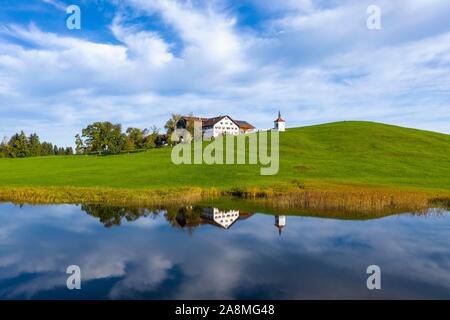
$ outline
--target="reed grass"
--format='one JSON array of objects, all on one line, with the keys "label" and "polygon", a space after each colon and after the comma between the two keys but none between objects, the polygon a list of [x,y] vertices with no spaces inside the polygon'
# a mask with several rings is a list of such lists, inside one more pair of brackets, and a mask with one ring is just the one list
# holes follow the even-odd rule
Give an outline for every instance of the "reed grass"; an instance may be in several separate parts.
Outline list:
[{"label": "reed grass", "polygon": [[44,188],[36,187],[14,187],[12,188],[0,188],[0,202],[10,202],[22,204],[99,204],[123,206],[151,206],[174,205],[184,205],[201,200],[205,193],[201,188],[190,188],[159,190],[143,190],[108,188],[68,187],[48,187]]},{"label": "reed grass", "polygon": [[171,207],[196,204],[207,199],[213,199],[217,200],[222,198],[241,199],[267,212],[274,211],[283,211],[287,213],[306,212],[316,215],[321,214],[350,213],[367,217],[371,215],[375,217],[390,214],[404,212],[419,212],[432,207],[448,208],[450,203],[450,194],[414,191],[404,191],[374,188],[345,188],[330,190],[309,190],[301,188],[281,190],[277,186],[270,188],[235,188],[224,190],[213,188],[206,189],[198,188],[186,188],[161,190],[101,188],[62,187],[38,188],[34,187],[0,188],[0,202],[10,202],[22,204],[99,204],[119,206],[158,207]]}]

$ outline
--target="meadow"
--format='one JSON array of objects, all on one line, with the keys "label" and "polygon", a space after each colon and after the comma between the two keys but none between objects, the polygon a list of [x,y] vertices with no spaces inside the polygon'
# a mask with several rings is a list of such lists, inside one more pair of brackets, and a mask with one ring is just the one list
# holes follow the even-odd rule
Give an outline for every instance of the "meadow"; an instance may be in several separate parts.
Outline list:
[{"label": "meadow", "polygon": [[383,194],[384,202],[395,193],[409,201],[421,194],[426,198],[447,197],[450,193],[450,135],[371,122],[349,121],[289,129],[280,135],[280,172],[273,176],[261,176],[259,165],[176,165],[171,162],[171,148],[167,147],[139,153],[104,156],[64,156],[15,159],[0,159],[0,201],[19,201],[47,199],[43,202],[69,202],[105,200],[109,198],[124,199],[130,202],[133,198],[140,203],[152,198],[183,198],[228,195],[263,198],[292,195],[311,193],[333,194],[341,201],[339,194],[351,194],[374,201],[369,194]]}]

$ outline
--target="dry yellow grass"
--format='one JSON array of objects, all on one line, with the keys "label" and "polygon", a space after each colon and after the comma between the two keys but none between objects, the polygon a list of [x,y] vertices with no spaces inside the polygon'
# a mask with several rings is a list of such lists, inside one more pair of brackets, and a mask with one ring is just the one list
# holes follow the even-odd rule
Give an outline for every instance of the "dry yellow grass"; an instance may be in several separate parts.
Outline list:
[{"label": "dry yellow grass", "polygon": [[300,186],[296,188],[282,189],[280,185],[270,188],[250,188],[222,190],[216,189],[188,188],[161,190],[102,188],[81,188],[77,187],[49,188],[25,187],[11,188],[0,188],[0,202],[8,202],[34,204],[78,204],[82,203],[124,206],[144,206],[148,207],[157,206],[172,206],[194,204],[205,199],[216,199],[222,197],[232,197],[246,200],[261,207],[276,210],[309,210],[327,212],[372,213],[387,213],[419,211],[432,207],[447,207],[450,202],[450,194],[440,192],[399,190],[391,189],[344,187],[332,189],[312,190],[304,189]]},{"label": "dry yellow grass", "polygon": [[0,188],[0,202],[11,202],[25,204],[78,204],[83,203],[112,205],[135,206],[148,206],[172,204],[186,204],[198,201],[202,198],[204,193],[202,189],[198,188],[186,188],[174,190],[168,189],[163,191],[155,190],[134,190],[111,188],[65,187],[60,188],[56,187],[48,187],[44,188],[36,187],[15,187],[11,188]]}]

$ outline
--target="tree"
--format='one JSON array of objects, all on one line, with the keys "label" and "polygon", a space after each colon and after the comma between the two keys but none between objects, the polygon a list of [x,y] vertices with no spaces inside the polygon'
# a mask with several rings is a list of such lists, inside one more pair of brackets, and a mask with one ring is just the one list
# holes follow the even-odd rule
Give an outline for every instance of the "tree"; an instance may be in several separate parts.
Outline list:
[{"label": "tree", "polygon": [[25,157],[29,156],[29,151],[28,147],[27,138],[24,132],[22,130],[19,135],[19,132],[12,136],[8,144],[10,148],[9,149],[9,156],[14,158],[17,157]]},{"label": "tree", "polygon": [[128,128],[126,131],[127,136],[126,139],[126,143],[125,150],[132,151],[130,150],[140,149],[144,149],[145,147],[145,140],[148,133],[147,129],[142,130],[138,128]]},{"label": "tree", "polygon": [[145,148],[147,149],[154,148],[158,146],[159,128],[155,126],[152,126],[150,129],[151,133],[146,136],[145,143]]},{"label": "tree", "polygon": [[166,123],[164,127],[166,129],[166,133],[169,135],[174,131],[175,131],[177,123],[182,117],[178,114],[172,114],[171,117]]},{"label": "tree", "polygon": [[144,141],[144,149],[151,149],[157,147],[156,142],[157,134],[156,136],[153,132],[152,134],[146,136],[145,140]]},{"label": "tree", "polygon": [[73,149],[72,147],[66,147],[64,154],[67,155],[72,155],[74,154]]},{"label": "tree", "polygon": [[46,156],[62,154],[72,154],[73,152],[72,147],[66,148],[59,148],[51,143],[47,142],[40,142],[39,136],[35,133],[34,133],[27,137],[23,131],[20,132],[13,135],[9,140],[5,137],[0,144],[0,157],[8,157],[12,158],[21,157],[25,157]]},{"label": "tree", "polygon": [[158,134],[159,129],[155,126],[151,126],[150,134],[148,129],[130,128],[127,129],[126,134],[127,134],[124,146],[124,150],[128,151],[154,148],[157,146],[156,141]]},{"label": "tree", "polygon": [[133,140],[128,137],[126,137],[123,147],[123,150],[126,151],[134,151],[136,148],[136,146]]},{"label": "tree", "polygon": [[109,122],[96,122],[89,125],[84,129],[82,131],[82,137],[86,139],[83,142],[86,147],[86,151],[91,152],[98,152],[117,153],[121,151],[123,147],[126,137],[121,131],[121,124],[113,124]]},{"label": "tree", "polygon": [[181,115],[176,114],[172,114],[171,117],[166,123],[164,127],[166,129],[166,133],[169,138],[169,144],[173,144],[170,138],[172,133],[175,131],[178,121],[182,118]]},{"label": "tree", "polygon": [[8,138],[6,137],[5,136],[0,144],[0,158],[4,158],[8,156],[9,153]]},{"label": "tree", "polygon": [[44,142],[41,145],[41,155],[46,156],[48,156],[55,155],[52,143]]},{"label": "tree", "polygon": [[[186,124],[186,130],[190,133],[193,138],[194,136],[194,129],[195,131],[194,125],[194,121],[188,121]],[[189,113],[188,115],[189,117],[193,117],[193,113]]]},{"label": "tree", "polygon": [[61,147],[57,149],[59,150],[58,151],[57,155],[65,155],[65,148]]},{"label": "tree", "polygon": [[42,155],[41,154],[41,145],[39,137],[36,133],[34,133],[30,135],[28,139],[28,143],[29,155],[33,157]]},{"label": "tree", "polygon": [[86,148],[82,139],[78,133],[75,137],[76,151],[77,154],[83,154],[86,150]]}]

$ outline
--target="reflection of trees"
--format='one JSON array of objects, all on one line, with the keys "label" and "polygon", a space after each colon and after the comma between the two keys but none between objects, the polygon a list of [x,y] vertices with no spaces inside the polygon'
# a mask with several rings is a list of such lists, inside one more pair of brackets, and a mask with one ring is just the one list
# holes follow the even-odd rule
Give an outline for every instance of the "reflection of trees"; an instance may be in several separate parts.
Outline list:
[{"label": "reflection of trees", "polygon": [[99,219],[102,224],[107,227],[117,226],[121,224],[121,220],[124,218],[129,222],[134,221],[141,217],[153,216],[157,216],[160,211],[158,210],[151,210],[144,208],[132,207],[128,207],[108,206],[97,204],[83,204],[80,209],[86,212],[86,213]]},{"label": "reflection of trees", "polygon": [[[154,217],[158,216],[162,209],[151,209],[135,207],[129,207],[109,206],[98,204],[83,204],[80,208],[88,214],[99,219],[102,224],[106,227],[119,226],[123,218],[129,222],[134,221],[141,217],[153,216]],[[188,229],[191,233],[193,229],[202,224],[202,216],[201,218],[202,208],[198,206],[186,206],[184,207],[173,207],[165,209],[166,211],[165,217],[172,227],[177,228]]]},{"label": "reflection of trees", "polygon": [[[126,221],[131,222],[136,220],[142,217],[146,217],[150,216],[154,218],[164,211],[166,212],[164,216],[172,227],[186,230],[190,233],[192,233],[194,229],[201,225],[205,224],[212,223],[201,214],[204,213],[205,208],[200,206],[169,207],[164,209],[162,208],[153,209],[134,207],[123,207],[98,204],[81,204],[81,210],[94,217],[98,218],[105,227],[120,226],[122,219],[126,219]],[[252,215],[242,213],[239,219],[245,219]]]},{"label": "reflection of trees", "polygon": [[187,229],[189,233],[192,233],[195,228],[202,224],[202,219],[201,215],[203,211],[203,208],[198,206],[185,206],[187,207],[175,208],[168,208],[165,216],[168,221],[172,227],[176,228]]}]

